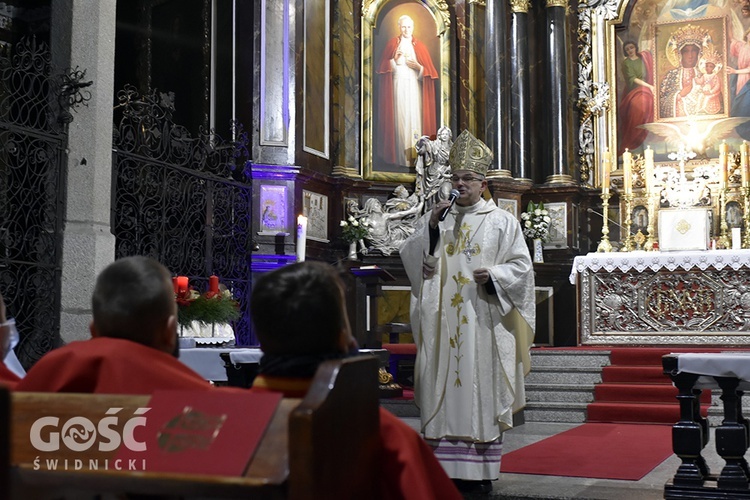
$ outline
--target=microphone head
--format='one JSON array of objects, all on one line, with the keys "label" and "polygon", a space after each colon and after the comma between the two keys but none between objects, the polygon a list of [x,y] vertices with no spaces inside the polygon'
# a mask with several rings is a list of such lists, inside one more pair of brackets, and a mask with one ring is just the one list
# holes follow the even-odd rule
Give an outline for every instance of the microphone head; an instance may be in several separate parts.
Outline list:
[{"label": "microphone head", "polygon": [[450,192],[450,199],[456,199],[460,196],[460,192],[456,189],[452,189]]}]

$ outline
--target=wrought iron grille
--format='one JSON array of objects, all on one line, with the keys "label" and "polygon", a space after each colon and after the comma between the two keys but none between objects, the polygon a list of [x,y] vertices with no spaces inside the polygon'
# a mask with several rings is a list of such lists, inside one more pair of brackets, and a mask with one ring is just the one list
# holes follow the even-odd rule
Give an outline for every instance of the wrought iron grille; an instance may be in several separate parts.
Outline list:
[{"label": "wrought iron grille", "polygon": [[207,289],[208,276],[215,274],[231,291],[240,304],[242,314],[234,326],[238,345],[253,345],[257,343],[251,332],[249,316],[250,275],[249,258],[252,247],[251,216],[252,188],[245,167],[248,157],[246,135],[238,125],[234,127],[235,141],[225,141],[211,132],[192,137],[186,129],[172,122],[173,95],[156,91],[142,96],[132,87],[128,86],[118,93],[119,122],[114,130],[113,179],[113,231],[116,238],[116,256],[147,255],[160,261],[175,275],[189,276],[192,285],[201,291]]},{"label": "wrought iron grille", "polygon": [[27,369],[46,352],[60,343],[59,324],[63,221],[65,205],[67,124],[73,119],[70,110],[90,99],[90,94],[82,89],[92,83],[82,81],[86,73],[76,69],[65,74],[52,73],[50,48],[46,42],[38,42],[35,37],[28,37],[11,46],[6,46],[0,54],[0,286],[8,308],[8,315],[16,318],[21,341],[15,351],[22,363]]}]

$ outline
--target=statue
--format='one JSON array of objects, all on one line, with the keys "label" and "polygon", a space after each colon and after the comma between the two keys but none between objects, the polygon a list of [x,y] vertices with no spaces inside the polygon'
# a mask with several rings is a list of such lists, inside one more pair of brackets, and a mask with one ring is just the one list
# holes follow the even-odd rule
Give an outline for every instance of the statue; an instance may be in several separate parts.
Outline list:
[{"label": "statue", "polygon": [[418,155],[416,166],[416,185],[415,192],[423,194],[425,202],[425,211],[429,211],[438,199],[448,199],[452,187],[450,179],[451,173],[449,162],[449,154],[453,143],[451,129],[444,125],[437,131],[437,139],[433,141],[427,136],[422,136],[415,145]]},{"label": "statue", "polygon": [[424,203],[423,197],[416,192],[410,195],[404,186],[400,185],[393,190],[393,195],[384,205],[376,198],[370,198],[365,201],[364,207],[360,209],[355,202],[349,202],[347,208],[349,214],[356,218],[361,224],[366,223],[369,228],[369,236],[366,238],[371,245],[366,249],[364,243],[360,240],[359,245],[361,253],[366,254],[374,250],[378,251],[387,256],[398,251],[401,245],[414,230],[414,223],[421,214]]}]

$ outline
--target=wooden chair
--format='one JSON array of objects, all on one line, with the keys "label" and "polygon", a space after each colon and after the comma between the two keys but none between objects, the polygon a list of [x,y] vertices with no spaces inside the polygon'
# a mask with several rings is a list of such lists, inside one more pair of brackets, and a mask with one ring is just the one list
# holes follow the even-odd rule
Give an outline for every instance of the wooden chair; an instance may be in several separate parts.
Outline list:
[{"label": "wooden chair", "polygon": [[[34,470],[34,459],[41,454],[30,443],[29,432],[32,424],[41,416],[57,416],[62,421],[75,416],[91,416],[99,419],[108,408],[119,407],[124,412],[148,405],[149,396],[36,393],[13,393],[10,413],[2,407],[2,392],[0,396],[0,440],[11,432],[10,465],[4,464],[0,455],[1,474],[10,474],[10,495],[1,490],[9,481],[0,482],[0,498],[63,498],[67,495],[114,493],[153,495],[166,497],[259,498],[378,498],[379,435],[379,417],[377,383],[378,361],[372,356],[325,362],[319,367],[308,394],[302,399],[283,398],[272,418],[244,475],[239,477],[105,470]],[[94,447],[85,452],[56,452],[57,460],[66,460],[113,459],[118,451],[100,452]]]}]

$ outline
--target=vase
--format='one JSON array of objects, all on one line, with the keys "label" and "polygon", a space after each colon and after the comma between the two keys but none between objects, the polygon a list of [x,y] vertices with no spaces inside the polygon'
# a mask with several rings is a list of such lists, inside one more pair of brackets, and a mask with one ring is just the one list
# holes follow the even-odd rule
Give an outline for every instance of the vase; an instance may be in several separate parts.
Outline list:
[{"label": "vase", "polygon": [[543,247],[541,239],[533,239],[533,262],[538,263],[544,262],[543,253]]},{"label": "vase", "polygon": [[358,256],[357,255],[357,245],[356,241],[354,241],[349,243],[349,249],[347,258],[350,260],[357,260]]}]

